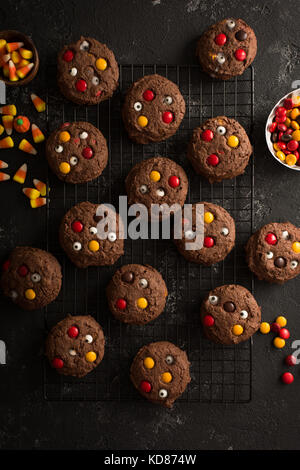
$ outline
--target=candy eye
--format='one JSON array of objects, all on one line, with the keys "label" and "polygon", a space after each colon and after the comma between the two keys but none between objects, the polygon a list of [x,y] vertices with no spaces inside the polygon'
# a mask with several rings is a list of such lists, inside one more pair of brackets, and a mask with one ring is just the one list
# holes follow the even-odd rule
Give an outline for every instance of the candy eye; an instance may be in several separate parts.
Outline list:
[{"label": "candy eye", "polygon": [[217,133],[220,135],[224,135],[226,132],[226,128],[223,126],[218,126],[217,129]]},{"label": "candy eye", "polygon": [[58,153],[62,153],[63,151],[63,146],[62,145],[58,145],[55,147],[55,151]]},{"label": "candy eye", "polygon": [[227,236],[229,233],[229,229],[227,227],[223,227],[221,230],[221,234],[225,236]]},{"label": "candy eye", "polygon": [[92,78],[92,84],[94,85],[98,85],[99,83],[99,78],[95,76]]},{"label": "candy eye", "polygon": [[135,111],[141,111],[142,109],[142,104],[140,102],[136,102],[135,101],[134,106]]},{"label": "candy eye", "polygon": [[77,69],[78,68],[74,67],[70,70],[70,75],[74,77],[77,75]]},{"label": "candy eye", "polygon": [[290,265],[291,269],[296,269],[298,265],[298,262],[296,260],[292,260],[294,261],[291,261]]},{"label": "candy eye", "polygon": [[234,28],[236,24],[234,20],[230,19],[226,21],[227,26],[230,30],[234,29]]},{"label": "candy eye", "polygon": [[186,231],[184,235],[186,239],[190,240],[194,239],[196,234],[195,233],[195,232],[191,230],[187,230],[189,231]]},{"label": "candy eye", "polygon": [[242,310],[240,313],[240,317],[243,319],[247,319],[248,315],[248,312],[246,310]]},{"label": "candy eye", "polygon": [[117,238],[116,233],[112,232],[108,233],[108,240],[111,242],[115,242]]},{"label": "candy eye", "polygon": [[89,232],[90,230],[90,233],[94,235],[97,234],[97,228],[95,227],[90,227]]},{"label": "candy eye", "polygon": [[273,256],[273,252],[269,251],[269,253],[268,251],[266,255],[267,259],[272,259],[274,255]]},{"label": "candy eye", "polygon": [[140,191],[143,195],[144,194],[148,192],[148,187],[145,185],[141,185],[140,187]]},{"label": "candy eye", "polygon": [[170,365],[174,363],[174,360],[173,356],[169,355],[168,355],[165,360],[168,365]]},{"label": "candy eye", "polygon": [[217,62],[222,65],[223,63],[224,65],[225,59],[226,61],[224,54],[220,53],[218,53],[216,57]]},{"label": "candy eye", "polygon": [[32,273],[31,280],[36,283],[40,282],[41,278],[40,274],[36,273],[34,273],[33,275]]},{"label": "candy eye", "polygon": [[72,356],[76,356],[77,354],[75,350],[74,349],[70,349],[69,352],[70,355]]},{"label": "candy eye", "polygon": [[161,188],[159,188],[156,192],[157,196],[162,197],[165,195],[165,191]]},{"label": "candy eye", "polygon": [[78,162],[78,158],[74,156],[73,155],[70,159],[70,163],[72,166],[76,166]]},{"label": "candy eye", "polygon": [[164,101],[165,104],[170,105],[173,103],[173,100],[171,96],[165,96],[163,101]]},{"label": "candy eye", "polygon": [[88,42],[89,41],[84,40],[80,45],[80,50],[87,51],[88,51],[90,46]]},{"label": "candy eye", "polygon": [[12,290],[13,291],[10,291],[9,295],[12,300],[14,300],[18,297],[18,293],[16,291]]},{"label": "candy eye", "polygon": [[289,239],[289,232],[287,231],[283,231],[282,234],[282,238],[286,240]]},{"label": "candy eye", "polygon": [[208,299],[209,301],[212,305],[216,305],[218,303],[219,299],[217,296],[213,295],[211,297],[210,295]]},{"label": "candy eye", "polygon": [[86,335],[85,338],[85,342],[89,343],[90,345],[93,341],[93,337],[90,335]]},{"label": "candy eye", "polygon": [[158,395],[159,393],[159,397],[162,398],[166,398],[168,395],[168,393],[166,389],[160,389]]},{"label": "candy eye", "polygon": [[81,133],[79,137],[84,140],[88,138],[88,133],[84,131],[84,132]]},{"label": "candy eye", "polygon": [[142,288],[147,288],[148,286],[148,281],[144,278],[142,278],[139,282],[139,286]]},{"label": "candy eye", "polygon": [[82,246],[80,242],[75,242],[73,245],[73,249],[76,251],[80,251],[82,248]]}]

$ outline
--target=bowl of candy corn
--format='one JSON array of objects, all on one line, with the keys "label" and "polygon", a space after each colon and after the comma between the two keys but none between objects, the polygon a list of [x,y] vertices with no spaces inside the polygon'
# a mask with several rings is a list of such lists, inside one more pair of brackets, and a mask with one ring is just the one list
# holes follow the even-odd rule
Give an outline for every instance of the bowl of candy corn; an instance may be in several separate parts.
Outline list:
[{"label": "bowl of candy corn", "polygon": [[267,145],[271,153],[276,160],[284,166],[293,170],[300,171],[300,88],[289,93],[279,100],[272,110],[267,120],[265,131]]},{"label": "bowl of candy corn", "polygon": [[7,86],[19,86],[28,84],[36,75],[39,67],[39,58],[37,50],[32,40],[26,34],[13,30],[0,31],[0,78]]}]

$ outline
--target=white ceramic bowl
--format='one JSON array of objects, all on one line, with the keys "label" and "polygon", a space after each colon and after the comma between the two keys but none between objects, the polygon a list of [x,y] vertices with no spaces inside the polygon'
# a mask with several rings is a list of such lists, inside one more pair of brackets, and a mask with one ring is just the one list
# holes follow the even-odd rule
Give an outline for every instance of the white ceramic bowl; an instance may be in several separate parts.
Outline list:
[{"label": "white ceramic bowl", "polygon": [[300,171],[300,166],[294,165],[295,166],[290,166],[280,160],[276,157],[275,151],[273,147],[273,144],[271,140],[271,132],[269,131],[269,127],[272,122],[275,115],[276,108],[283,105],[284,100],[287,98],[291,98],[294,96],[300,96],[300,88],[298,88],[287,94],[279,100],[273,108],[268,117],[266,124],[265,131],[265,135],[268,148],[271,153],[277,162],[290,169],[296,171]]}]

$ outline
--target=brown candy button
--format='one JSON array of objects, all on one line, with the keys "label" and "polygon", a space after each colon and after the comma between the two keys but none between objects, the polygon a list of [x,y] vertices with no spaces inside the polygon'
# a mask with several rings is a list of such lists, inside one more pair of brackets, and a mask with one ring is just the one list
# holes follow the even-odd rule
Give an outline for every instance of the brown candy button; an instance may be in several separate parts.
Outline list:
[{"label": "brown candy button", "polygon": [[225,302],[223,306],[224,310],[228,312],[234,312],[236,308],[235,304],[233,302],[227,301],[229,302]]},{"label": "brown candy button", "polygon": [[286,259],[282,257],[277,257],[274,261],[274,265],[279,268],[283,268],[285,267],[287,263],[286,264]]},{"label": "brown candy button", "polygon": [[132,283],[134,279],[134,273],[129,271],[127,271],[122,275],[121,279],[123,279],[121,280],[127,283]]},{"label": "brown candy button", "polygon": [[238,41],[243,41],[247,39],[247,34],[245,30],[240,30],[236,32],[235,37]]}]

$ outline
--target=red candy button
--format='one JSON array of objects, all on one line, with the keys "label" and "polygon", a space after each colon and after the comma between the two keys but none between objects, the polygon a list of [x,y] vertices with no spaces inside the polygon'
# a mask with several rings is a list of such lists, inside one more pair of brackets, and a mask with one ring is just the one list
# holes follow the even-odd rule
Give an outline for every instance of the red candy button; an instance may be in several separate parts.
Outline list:
[{"label": "red candy button", "polygon": [[74,55],[73,51],[69,50],[67,50],[63,55],[63,60],[65,60],[67,62],[73,61],[72,60],[74,56]]},{"label": "red candy button", "polygon": [[293,108],[293,102],[291,98],[286,98],[288,99],[285,99],[283,104],[284,108],[287,108],[285,109],[289,110]]},{"label": "red candy button", "polygon": [[214,246],[214,239],[211,237],[205,237],[204,240],[204,246],[208,248],[210,248]]},{"label": "red candy button", "polygon": [[293,366],[297,364],[297,360],[295,356],[293,355],[288,355],[285,360],[286,364],[290,366]]},{"label": "red candy button", "polygon": [[85,92],[87,88],[87,84],[85,80],[81,79],[79,79],[76,83],[76,87],[77,91],[81,92]]},{"label": "red candy button", "polygon": [[174,116],[172,112],[168,111],[165,111],[162,116],[162,118],[163,122],[168,124],[172,122],[174,120]]},{"label": "red candy button", "polygon": [[209,327],[213,326],[215,322],[214,318],[210,315],[205,315],[203,319],[203,325]]},{"label": "red candy button", "polygon": [[57,369],[59,369],[63,368],[64,364],[63,360],[59,358],[54,358],[52,362],[52,366]]},{"label": "red candy button", "polygon": [[18,270],[18,274],[22,277],[24,277],[28,274],[28,270],[27,266],[23,265],[21,266],[20,266]]},{"label": "red candy button", "polygon": [[11,263],[10,260],[6,260],[3,264],[2,267],[3,271],[8,271],[9,268]]},{"label": "red candy button", "polygon": [[277,115],[275,118],[275,121],[278,123],[284,123],[286,120],[286,115],[282,115],[282,116]]},{"label": "red candy button", "polygon": [[151,392],[152,388],[151,384],[147,381],[142,381],[140,384],[140,388],[143,392],[147,393]]},{"label": "red candy button", "polygon": [[227,39],[226,35],[223,33],[218,34],[215,38],[215,43],[220,46],[222,46],[226,43]]},{"label": "red candy button", "polygon": [[68,329],[68,336],[71,338],[77,338],[79,334],[79,331],[77,327],[75,326],[73,326]]},{"label": "red candy button", "polygon": [[117,308],[118,308],[122,310],[124,310],[126,308],[127,304],[126,300],[124,299],[118,299],[116,303]]},{"label": "red candy button", "polygon": [[147,101],[151,101],[153,100],[155,96],[153,91],[149,89],[147,90],[145,90],[143,94],[143,98]]},{"label": "red candy button", "polygon": [[278,334],[280,332],[281,328],[279,324],[275,322],[271,324],[271,331],[274,333]]},{"label": "red candy button", "polygon": [[277,116],[286,116],[286,112],[287,112],[285,108],[281,106],[279,106],[276,110],[275,112]]},{"label": "red candy button", "polygon": [[175,188],[179,186],[180,184],[180,180],[177,176],[173,175],[172,177],[171,175],[168,181],[169,185],[173,188]]},{"label": "red candy button", "polygon": [[207,142],[209,142],[213,139],[214,135],[212,131],[208,129],[206,130],[204,130],[201,134],[201,139]]},{"label": "red candy button", "polygon": [[273,121],[271,125],[270,123],[269,130],[272,134],[275,130],[277,126],[277,122],[274,121],[274,123]]},{"label": "red candy button", "polygon": [[277,242],[277,238],[275,234],[270,232],[266,235],[265,240],[268,244],[273,245],[275,245]]},{"label": "red candy button", "polygon": [[246,58],[246,52],[242,49],[237,49],[234,54],[236,59],[239,61],[244,61]]},{"label": "red candy button", "polygon": [[288,150],[293,151],[294,151],[299,147],[299,143],[295,140],[290,140],[292,141],[288,142],[287,146]]},{"label": "red candy button", "polygon": [[79,221],[74,221],[72,224],[72,230],[77,233],[78,233],[82,232],[83,228],[83,224]]},{"label": "red candy button", "polygon": [[216,154],[212,154],[207,157],[207,164],[211,166],[217,166],[219,163],[219,158]]},{"label": "red candy button", "polygon": [[279,333],[280,338],[287,339],[290,337],[290,333],[288,329],[284,328],[282,328]]},{"label": "red candy button", "polygon": [[93,155],[93,150],[89,147],[85,147],[87,148],[84,148],[82,152],[82,156],[86,159],[91,159]]},{"label": "red candy button", "polygon": [[283,383],[287,384],[291,384],[294,380],[294,375],[289,372],[285,372],[287,373],[282,374],[281,378]]}]

